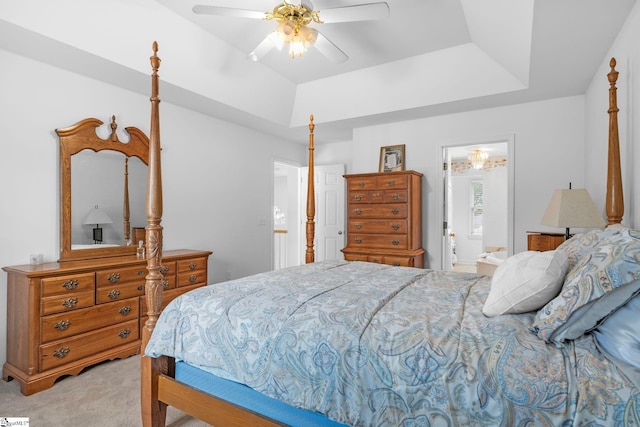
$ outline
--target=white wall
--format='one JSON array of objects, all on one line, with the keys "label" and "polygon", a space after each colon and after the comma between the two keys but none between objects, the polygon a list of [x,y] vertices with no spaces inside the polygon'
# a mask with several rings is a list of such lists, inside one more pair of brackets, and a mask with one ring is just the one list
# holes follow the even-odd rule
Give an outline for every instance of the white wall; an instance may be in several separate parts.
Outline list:
[{"label": "white wall", "polygon": [[[164,102],[160,104],[163,168],[164,211],[162,224],[165,230],[164,248],[169,249],[190,248],[214,251],[209,266],[209,280],[214,283],[271,269],[272,178],[274,158],[306,165],[306,144],[283,143],[272,137]],[[56,261],[59,255],[59,190],[58,141],[54,129],[69,126],[84,118],[95,117],[107,123],[114,113],[120,127],[135,126],[147,133],[150,119],[149,94],[134,93],[5,51],[0,49],[0,80],[3,90],[0,100],[0,128],[3,132],[0,144],[0,180],[2,184],[3,204],[0,214],[0,266],[29,264],[29,254],[42,253],[46,261]],[[6,272],[0,273],[0,365],[6,357]],[[266,225],[258,225],[259,218],[266,218]],[[301,141],[306,142],[308,134],[302,134]],[[162,99],[162,81],[159,94]]]},{"label": "white wall", "polygon": [[441,190],[441,169],[438,163],[438,147],[458,141],[485,139],[489,140],[508,134],[515,135],[514,145],[515,197],[514,252],[526,250],[526,230],[545,230],[540,221],[553,189],[565,187],[570,180],[577,187],[584,185],[584,96],[577,96],[551,100],[408,121],[356,129],[354,133],[353,152],[353,173],[376,171],[380,146],[406,144],[406,167],[423,173],[423,245],[426,250],[425,265],[437,269],[441,264],[439,210],[436,201]]},{"label": "white wall", "polygon": [[607,112],[609,101],[607,74],[610,70],[609,62],[612,57],[616,58],[616,70],[620,73],[617,83],[617,104],[619,108],[618,123],[621,157],[621,164],[625,202],[625,210],[623,224],[636,229],[640,223],[640,170],[637,166],[640,162],[640,117],[638,109],[640,108],[640,43],[640,3],[636,3],[626,22],[594,76],[585,96],[586,136],[585,182],[587,188],[599,207],[604,208],[606,169],[602,167],[602,162],[607,156],[607,141],[609,121]]}]

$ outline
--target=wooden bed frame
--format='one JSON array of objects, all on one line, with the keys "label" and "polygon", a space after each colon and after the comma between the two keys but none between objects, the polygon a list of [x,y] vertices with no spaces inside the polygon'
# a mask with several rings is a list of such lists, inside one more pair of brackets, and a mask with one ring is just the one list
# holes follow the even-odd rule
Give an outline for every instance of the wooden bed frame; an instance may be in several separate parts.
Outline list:
[{"label": "wooden bed frame", "polygon": [[[165,426],[166,406],[171,406],[205,422],[219,426],[279,426],[283,424],[193,388],[175,379],[175,360],[167,355],[156,358],[142,356],[141,361],[141,412],[144,426]],[[153,48],[154,53],[151,59],[152,73],[151,117],[148,178],[146,243],[147,251],[146,301],[149,308],[148,317],[142,332],[142,350],[146,347],[161,311],[162,291],[160,267],[162,256],[162,198],[159,117],[159,84],[158,71],[161,59],[157,56],[158,46],[154,41]],[[618,135],[616,85],[618,74],[615,70],[615,59],[611,59],[608,77],[610,83],[608,161],[606,209],[609,224],[620,223],[624,212]],[[310,121],[306,239],[306,263],[315,261],[313,248],[315,205],[314,196],[314,125],[312,116]]]}]

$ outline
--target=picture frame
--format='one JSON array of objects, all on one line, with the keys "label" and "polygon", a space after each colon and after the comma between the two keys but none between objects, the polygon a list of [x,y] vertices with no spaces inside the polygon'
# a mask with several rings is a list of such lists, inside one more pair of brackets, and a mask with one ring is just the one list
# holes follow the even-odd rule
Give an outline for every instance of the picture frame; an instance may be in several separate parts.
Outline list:
[{"label": "picture frame", "polygon": [[380,148],[379,172],[386,172],[405,171],[405,144],[400,145],[384,146]]}]

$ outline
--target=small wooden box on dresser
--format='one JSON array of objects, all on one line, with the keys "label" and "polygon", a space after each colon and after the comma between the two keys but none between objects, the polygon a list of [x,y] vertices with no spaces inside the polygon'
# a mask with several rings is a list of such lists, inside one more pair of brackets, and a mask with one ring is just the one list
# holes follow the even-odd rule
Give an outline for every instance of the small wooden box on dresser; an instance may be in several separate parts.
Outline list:
[{"label": "small wooden box on dresser", "polygon": [[[3,380],[16,379],[20,384],[22,394],[29,395],[51,387],[60,376],[79,374],[84,368],[102,361],[125,357],[140,353],[141,335],[147,312],[144,296],[146,259],[132,255],[96,259],[4,267],[8,275],[7,304],[7,361],[3,368]],[[211,251],[176,250],[164,252],[162,261],[164,280],[163,307],[178,295],[207,284],[207,264]]]},{"label": "small wooden box on dresser", "polygon": [[422,174],[415,171],[392,172],[344,175],[347,187],[347,210],[348,214],[347,237],[347,245],[342,251],[347,261],[367,261],[402,266],[423,267],[423,258],[421,216],[421,184]]}]

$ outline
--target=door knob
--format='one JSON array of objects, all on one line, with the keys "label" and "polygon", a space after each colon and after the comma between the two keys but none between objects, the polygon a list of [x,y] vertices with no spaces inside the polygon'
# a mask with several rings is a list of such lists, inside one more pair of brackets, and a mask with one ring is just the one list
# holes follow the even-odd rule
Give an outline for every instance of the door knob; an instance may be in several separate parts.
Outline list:
[{"label": "door knob", "polygon": [[344,233],[342,231],[338,231],[338,235],[342,235]]}]

